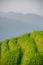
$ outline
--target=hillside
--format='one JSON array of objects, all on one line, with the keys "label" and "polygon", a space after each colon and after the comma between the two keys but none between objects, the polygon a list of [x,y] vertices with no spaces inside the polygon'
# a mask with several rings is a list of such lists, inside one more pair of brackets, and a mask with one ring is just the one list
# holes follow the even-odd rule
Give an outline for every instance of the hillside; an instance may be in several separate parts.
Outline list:
[{"label": "hillside", "polygon": [[1,41],[0,42],[0,65],[43,65],[43,31],[33,31],[33,32],[21,35],[22,36],[15,37]]}]

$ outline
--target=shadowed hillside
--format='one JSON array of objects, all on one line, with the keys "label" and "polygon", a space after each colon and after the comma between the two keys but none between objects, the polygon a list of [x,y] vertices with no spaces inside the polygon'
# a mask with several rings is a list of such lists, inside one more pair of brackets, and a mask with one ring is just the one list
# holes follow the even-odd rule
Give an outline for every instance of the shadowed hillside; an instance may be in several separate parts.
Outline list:
[{"label": "shadowed hillside", "polygon": [[5,41],[0,41],[0,64],[3,65],[43,65],[43,31],[33,31],[33,32],[21,35],[22,36],[14,37],[9,39],[3,40]]}]

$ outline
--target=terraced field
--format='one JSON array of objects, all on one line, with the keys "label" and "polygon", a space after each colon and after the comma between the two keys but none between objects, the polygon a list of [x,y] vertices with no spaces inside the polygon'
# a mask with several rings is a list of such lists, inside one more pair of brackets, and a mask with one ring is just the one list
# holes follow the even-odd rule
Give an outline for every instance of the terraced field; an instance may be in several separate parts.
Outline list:
[{"label": "terraced field", "polygon": [[33,31],[33,32],[21,35],[22,36],[14,37],[9,39],[3,40],[5,41],[0,41],[0,65],[43,65],[43,31]]}]

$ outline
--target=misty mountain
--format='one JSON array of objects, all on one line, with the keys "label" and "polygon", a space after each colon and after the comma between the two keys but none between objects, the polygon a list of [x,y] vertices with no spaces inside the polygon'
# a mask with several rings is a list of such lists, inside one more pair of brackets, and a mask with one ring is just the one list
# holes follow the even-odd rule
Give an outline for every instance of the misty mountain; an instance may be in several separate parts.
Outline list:
[{"label": "misty mountain", "polygon": [[27,32],[31,32],[33,30],[43,30],[43,16],[41,16],[33,14],[21,14],[10,12],[6,13],[2,12],[0,12],[0,40],[10,37],[22,34]]}]

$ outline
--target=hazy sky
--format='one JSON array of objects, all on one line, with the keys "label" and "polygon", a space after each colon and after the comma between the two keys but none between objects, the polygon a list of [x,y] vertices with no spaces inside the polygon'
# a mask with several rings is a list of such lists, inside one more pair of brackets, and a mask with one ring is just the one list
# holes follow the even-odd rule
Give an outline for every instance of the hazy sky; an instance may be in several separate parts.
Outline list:
[{"label": "hazy sky", "polygon": [[32,13],[36,14],[43,15],[43,0],[0,0],[0,11],[3,12],[7,12],[12,11],[18,13]]}]

